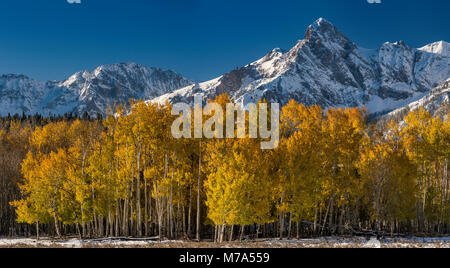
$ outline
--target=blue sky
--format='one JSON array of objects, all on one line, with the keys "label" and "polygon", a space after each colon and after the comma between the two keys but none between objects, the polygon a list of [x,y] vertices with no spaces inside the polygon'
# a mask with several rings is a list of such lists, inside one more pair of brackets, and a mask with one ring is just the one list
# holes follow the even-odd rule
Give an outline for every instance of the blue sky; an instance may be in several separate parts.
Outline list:
[{"label": "blue sky", "polygon": [[323,17],[335,24],[346,35],[362,47],[375,48],[387,41],[403,40],[410,46],[419,47],[431,42],[442,40],[450,41],[450,0],[382,0],[382,4],[369,4],[367,0],[158,0],[81,0],[82,4],[70,4],[65,0],[0,0],[0,73],[22,73],[40,80],[60,80],[77,71],[90,70],[99,65],[121,62],[136,62],[144,65],[172,69],[192,79],[207,80],[258,59],[276,47],[288,49],[298,40],[303,39],[306,27],[318,18]]}]

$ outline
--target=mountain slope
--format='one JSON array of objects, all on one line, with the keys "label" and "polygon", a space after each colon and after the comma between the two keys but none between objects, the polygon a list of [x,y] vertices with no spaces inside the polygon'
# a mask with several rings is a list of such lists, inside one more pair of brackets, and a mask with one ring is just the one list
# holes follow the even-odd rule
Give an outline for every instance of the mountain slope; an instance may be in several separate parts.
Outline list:
[{"label": "mountain slope", "polygon": [[131,99],[151,99],[173,91],[177,89],[195,83],[172,71],[146,67],[133,63],[116,64],[101,66],[91,72],[85,71],[76,73],[64,81],[40,82],[22,75],[6,75],[0,76],[0,115],[20,113],[31,114],[39,113],[45,115],[53,114],[60,115],[66,113],[74,113],[81,114],[86,111],[92,115],[99,113],[104,114],[108,108],[120,103],[126,103]]},{"label": "mountain slope", "polygon": [[444,118],[449,115],[450,109],[450,78],[448,80],[438,87],[437,87],[424,97],[417,101],[411,103],[406,106],[396,110],[388,114],[385,118],[401,118],[405,115],[410,111],[415,111],[421,108],[423,108],[435,117]]},{"label": "mountain slope", "polygon": [[450,44],[446,42],[442,41],[439,41],[425,46],[421,48],[419,48],[419,50],[430,53],[439,54],[443,56],[448,57],[450,56]]},{"label": "mountain slope", "polygon": [[450,61],[445,49],[449,43],[442,42],[419,49],[411,48],[401,42],[383,44],[379,49],[364,49],[357,46],[328,21],[321,18],[308,27],[304,39],[299,41],[293,48],[286,52],[276,49],[272,51],[263,58],[242,68],[234,70],[222,76],[207,82],[190,86],[152,100],[159,103],[170,102],[191,102],[195,94],[203,94],[205,100],[227,92],[234,102],[245,104],[264,98],[271,102],[287,103],[291,99],[310,105],[318,104],[325,108],[342,107],[367,106],[370,112],[376,114],[384,114],[422,98],[432,89],[450,77],[449,67]]}]

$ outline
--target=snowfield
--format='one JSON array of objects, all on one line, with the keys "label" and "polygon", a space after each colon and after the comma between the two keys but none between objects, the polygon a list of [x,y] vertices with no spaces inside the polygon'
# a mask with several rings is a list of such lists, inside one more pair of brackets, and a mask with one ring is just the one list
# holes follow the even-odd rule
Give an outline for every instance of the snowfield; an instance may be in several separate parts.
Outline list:
[{"label": "snowfield", "polygon": [[27,238],[6,238],[0,239],[0,248],[450,248],[450,237],[436,238],[398,238],[378,240],[375,238],[368,240],[364,238],[337,238],[326,237],[326,238],[291,240],[264,240],[237,242],[219,244],[208,242],[204,242],[198,243],[194,242],[174,241],[167,241],[120,239],[77,240],[79,239],[58,240],[44,239],[39,240]]}]

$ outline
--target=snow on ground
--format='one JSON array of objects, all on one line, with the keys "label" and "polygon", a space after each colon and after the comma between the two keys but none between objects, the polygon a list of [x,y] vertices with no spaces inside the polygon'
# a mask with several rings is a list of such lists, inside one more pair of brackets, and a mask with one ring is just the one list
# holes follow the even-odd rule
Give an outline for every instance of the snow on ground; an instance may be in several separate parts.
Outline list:
[{"label": "snow on ground", "polygon": [[217,244],[209,242],[195,243],[197,242],[167,241],[144,240],[116,239],[81,240],[76,239],[60,240],[56,241],[48,239],[37,240],[30,238],[0,238],[0,248],[20,248],[24,247],[41,248],[46,248],[50,247],[55,248],[450,248],[450,237],[438,238],[398,238],[378,240],[375,237],[368,240],[364,238],[347,238],[325,237],[324,238],[292,240],[280,240],[274,239],[270,240],[244,241],[241,243],[237,242],[231,243]]},{"label": "snow on ground", "polygon": [[450,248],[450,237],[442,238],[399,238],[378,240],[377,238],[372,238],[368,240],[364,238],[347,238],[325,237],[324,238],[312,239],[288,240],[270,240],[263,243],[256,243],[259,245],[266,244],[266,247],[273,248]]},{"label": "snow on ground", "polygon": [[69,240],[58,240],[44,239],[38,240],[30,238],[4,238],[0,240],[0,248],[5,247],[36,247],[38,248],[45,247],[77,248],[90,247],[144,247],[152,245],[164,245],[173,243],[179,244],[184,243],[180,241],[160,241],[138,240],[105,239],[91,240],[67,239]]}]

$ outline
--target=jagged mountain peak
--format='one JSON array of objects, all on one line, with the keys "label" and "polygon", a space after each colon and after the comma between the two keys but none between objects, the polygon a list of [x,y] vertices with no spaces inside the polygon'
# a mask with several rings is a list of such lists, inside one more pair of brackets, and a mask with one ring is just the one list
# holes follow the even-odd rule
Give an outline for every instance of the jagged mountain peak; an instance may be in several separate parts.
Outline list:
[{"label": "jagged mountain peak", "polygon": [[402,41],[390,42],[386,42],[382,44],[381,49],[413,49],[412,47],[408,46],[405,42],[401,40]]},{"label": "jagged mountain peak", "polygon": [[326,31],[331,29],[335,30],[336,28],[332,23],[325,19],[321,17],[322,18],[319,18],[308,27],[308,29],[311,29],[311,31]]},{"label": "jagged mountain peak", "polygon": [[314,42],[318,40],[322,40],[322,42],[325,38],[327,40],[340,39],[345,39],[349,41],[347,37],[339,31],[340,30],[331,23],[323,18],[320,18],[317,20],[307,28],[307,30],[305,34],[305,40]]},{"label": "jagged mountain peak", "polygon": [[445,57],[450,57],[450,43],[443,41],[439,41],[427,45],[421,48],[419,48],[419,50],[430,53],[437,54],[438,54]]},{"label": "jagged mountain peak", "polygon": [[309,26],[304,39],[297,42],[295,46],[286,52],[276,49],[270,52],[262,58],[242,68],[239,68],[213,80],[202,83],[195,90],[191,87],[183,88],[173,93],[156,98],[152,101],[163,104],[167,101],[172,102],[191,102],[194,94],[203,94],[204,98],[212,98],[226,92],[234,102],[245,104],[263,99],[284,104],[293,99],[307,105],[320,105],[324,108],[366,106],[371,114],[385,114],[421,98],[432,89],[450,77],[449,59],[438,54],[429,53],[410,47],[401,41],[393,43],[387,42],[377,49],[364,49],[359,47],[343,34],[331,23],[322,18]]},{"label": "jagged mountain peak", "polygon": [[345,35],[339,31],[340,30],[330,22],[322,18],[320,18],[310,25],[306,31],[304,40],[300,40],[294,48],[295,50],[300,49],[305,45],[309,47],[313,53],[326,54],[328,53],[326,51],[330,52],[334,54],[348,54],[349,51],[356,49],[356,45]]},{"label": "jagged mountain peak", "polygon": [[126,63],[117,63],[105,65],[97,66],[93,72],[94,74],[98,74],[102,72],[120,71],[124,71],[128,72],[138,70],[148,70],[157,69],[153,67],[147,67],[136,63],[130,62]]}]

